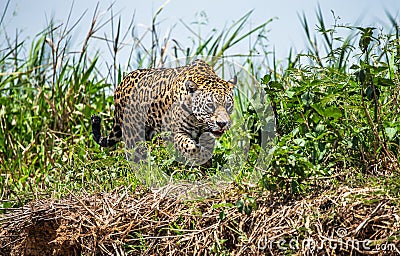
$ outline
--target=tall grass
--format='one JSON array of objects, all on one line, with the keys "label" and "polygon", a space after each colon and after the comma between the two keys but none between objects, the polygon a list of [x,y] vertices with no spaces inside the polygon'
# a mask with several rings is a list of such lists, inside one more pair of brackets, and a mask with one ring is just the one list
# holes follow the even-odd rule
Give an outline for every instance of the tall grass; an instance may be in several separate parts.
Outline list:
[{"label": "tall grass", "polygon": [[[183,48],[180,43],[171,38],[171,32],[161,37],[157,29],[159,24],[158,18],[164,7],[159,8],[153,17],[151,26],[140,35],[130,34],[135,28],[134,17],[124,32],[121,27],[122,20],[114,14],[112,6],[104,13],[100,11],[98,4],[92,14],[92,19],[86,34],[79,45],[73,44],[74,32],[86,13],[75,21],[71,21],[72,6],[67,20],[60,25],[52,21],[32,40],[21,39],[18,35],[11,40],[4,30],[1,34],[7,38],[1,46],[0,55],[0,134],[0,201],[1,205],[16,204],[16,199],[21,198],[20,204],[43,193],[50,193],[56,196],[81,189],[92,190],[110,190],[122,185],[132,185],[133,190],[138,183],[131,171],[122,150],[100,150],[91,139],[90,124],[90,116],[95,113],[102,113],[106,120],[105,124],[111,125],[112,92],[125,73],[136,68],[162,66],[165,62],[184,57],[189,60],[198,55],[209,56],[210,60],[225,56],[231,47],[247,40],[250,36],[264,33],[270,20],[248,31],[246,28],[251,12],[247,13],[236,22],[221,32],[212,34],[205,38],[193,33],[195,40],[191,46]],[[100,56],[94,46],[98,42],[107,44],[111,55],[105,69],[99,63]],[[128,49],[128,65],[122,67],[118,57],[121,51]],[[261,45],[265,47],[261,36],[248,51],[252,52]],[[102,35],[101,30],[109,26],[111,34]],[[144,45],[149,36],[151,40],[151,45]],[[193,32],[189,25],[182,21],[189,31]],[[245,56],[244,65],[247,59],[252,56]],[[1,19],[9,9],[5,9]]]}]

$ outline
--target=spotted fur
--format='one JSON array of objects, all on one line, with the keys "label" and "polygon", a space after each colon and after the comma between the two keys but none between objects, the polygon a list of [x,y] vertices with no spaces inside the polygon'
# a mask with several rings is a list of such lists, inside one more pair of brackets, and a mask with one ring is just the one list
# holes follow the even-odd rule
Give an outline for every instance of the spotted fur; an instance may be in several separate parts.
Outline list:
[{"label": "spotted fur", "polygon": [[114,93],[115,108],[114,115],[114,126],[107,137],[102,137],[100,131],[101,119],[95,114],[92,118],[92,131],[94,140],[102,147],[109,147],[114,145],[123,138],[128,148],[135,148],[141,140],[149,140],[157,133],[167,131],[172,133],[170,137],[175,149],[187,159],[199,164],[210,158],[215,139],[221,136],[230,126],[231,122],[230,118],[233,108],[233,90],[236,83],[236,77],[230,81],[226,81],[218,77],[212,68],[203,61],[197,60],[187,66],[172,68],[138,69],[128,74],[123,80]]}]

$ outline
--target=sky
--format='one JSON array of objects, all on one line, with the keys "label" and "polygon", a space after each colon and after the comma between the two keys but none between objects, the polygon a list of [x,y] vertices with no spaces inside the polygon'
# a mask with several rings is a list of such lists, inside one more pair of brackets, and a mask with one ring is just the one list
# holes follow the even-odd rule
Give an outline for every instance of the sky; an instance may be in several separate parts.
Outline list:
[{"label": "sky", "polygon": [[[215,29],[220,31],[253,9],[248,30],[272,18],[276,18],[268,25],[269,31],[267,35],[270,50],[275,49],[277,58],[284,59],[292,46],[297,52],[305,50],[305,36],[299,19],[299,15],[305,14],[309,21],[312,30],[315,30],[316,18],[315,12],[320,5],[326,24],[333,24],[332,10],[340,18],[339,23],[346,24],[379,27],[388,27],[389,23],[386,17],[386,11],[399,19],[400,5],[400,0],[277,0],[273,1],[267,0],[244,0],[240,1],[226,0],[204,0],[200,1],[180,0],[161,1],[157,0],[117,0],[113,1],[100,1],[99,6],[100,12],[105,13],[110,4],[114,3],[113,12],[120,16],[123,24],[126,28],[134,15],[135,24],[144,31],[151,23],[153,15],[159,7],[166,4],[159,17],[159,21],[161,21],[160,34],[166,33],[173,26],[173,37],[183,41],[192,35],[179,21],[181,19],[189,24],[199,19],[199,13],[204,12],[207,16],[207,25],[201,27],[203,31]],[[75,30],[76,45],[82,43],[87,32],[97,1],[93,0],[56,0],[10,0],[7,12],[1,25],[9,37],[13,38],[18,30],[19,36],[32,38],[44,28],[52,16],[56,22],[65,22],[73,3],[72,20],[77,20],[80,15],[87,11],[83,19]],[[4,10],[8,0],[0,0],[0,10]],[[246,51],[248,44],[235,49],[237,52]],[[105,36],[110,31],[106,29],[102,32]],[[4,32],[0,36],[0,40],[4,40]],[[107,52],[106,46],[102,51]]]}]

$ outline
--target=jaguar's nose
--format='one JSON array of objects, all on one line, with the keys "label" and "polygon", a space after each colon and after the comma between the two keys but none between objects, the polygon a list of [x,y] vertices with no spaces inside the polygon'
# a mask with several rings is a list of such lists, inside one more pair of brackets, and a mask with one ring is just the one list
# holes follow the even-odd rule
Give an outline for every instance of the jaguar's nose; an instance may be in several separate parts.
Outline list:
[{"label": "jaguar's nose", "polygon": [[228,122],[226,121],[216,121],[216,123],[221,129],[225,127],[226,126]]}]

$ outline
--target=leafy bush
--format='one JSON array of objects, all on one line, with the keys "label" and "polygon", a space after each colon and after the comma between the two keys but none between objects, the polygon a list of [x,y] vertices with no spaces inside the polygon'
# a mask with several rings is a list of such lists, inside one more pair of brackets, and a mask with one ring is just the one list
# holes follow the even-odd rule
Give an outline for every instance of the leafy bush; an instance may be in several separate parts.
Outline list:
[{"label": "leafy bush", "polygon": [[[304,181],[311,177],[321,176],[330,176],[346,170],[360,170],[367,174],[384,174],[399,171],[400,122],[399,115],[400,86],[399,81],[400,49],[398,25],[393,22],[394,33],[385,34],[381,32],[377,37],[373,37],[373,28],[349,27],[341,28],[359,32],[355,35],[350,35],[346,40],[334,36],[339,28],[335,25],[332,30],[326,30],[321,14],[319,15],[320,27],[319,31],[325,43],[324,47],[327,51],[325,56],[321,56],[321,52],[311,38],[305,16],[303,22],[310,44],[309,54],[299,54],[293,62],[290,58],[288,67],[282,75],[265,75],[262,81],[273,107],[277,120],[277,132],[279,137],[276,143],[273,161],[264,178],[263,183],[266,188],[283,187],[297,193],[304,189]],[[359,43],[358,47],[354,46],[357,38]],[[303,58],[307,59],[307,64],[303,63]]]}]

